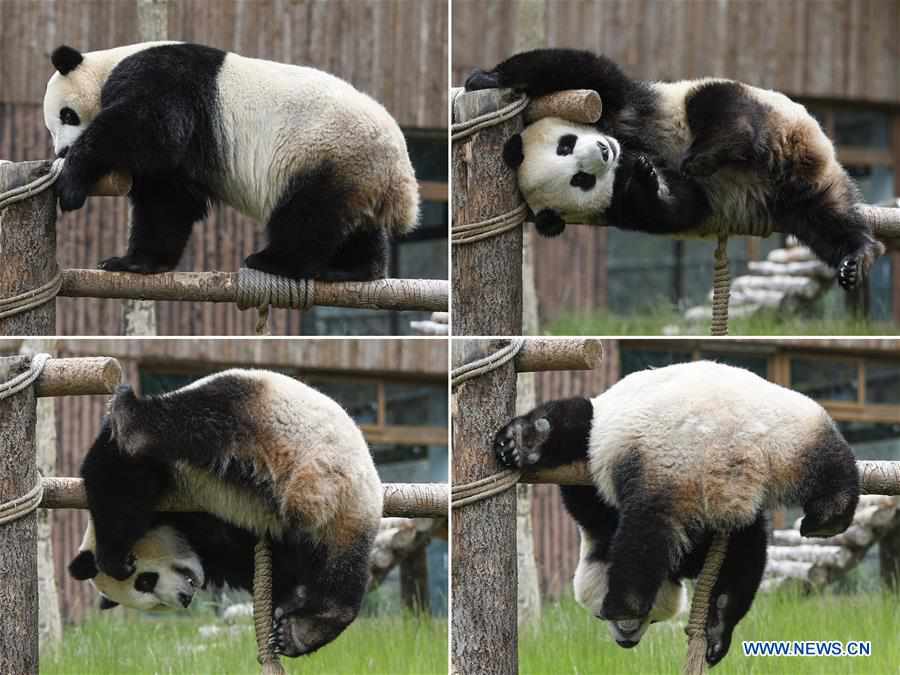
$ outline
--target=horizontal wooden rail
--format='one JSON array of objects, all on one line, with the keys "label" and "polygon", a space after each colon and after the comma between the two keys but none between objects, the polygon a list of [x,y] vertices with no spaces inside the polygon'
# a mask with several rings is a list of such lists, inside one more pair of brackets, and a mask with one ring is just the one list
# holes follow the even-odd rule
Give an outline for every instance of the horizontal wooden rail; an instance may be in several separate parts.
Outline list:
[{"label": "horizontal wooden rail", "polygon": [[[860,483],[862,494],[900,495],[900,461],[870,461],[862,460],[856,462],[860,475]],[[592,485],[585,462],[555,468],[524,472],[520,482],[536,484],[584,485]]]},{"label": "horizontal wooden rail", "polygon": [[73,395],[102,395],[112,393],[122,379],[122,369],[116,358],[106,357],[79,357],[75,358],[49,358],[41,374],[34,384],[37,397],[51,397]]},{"label": "horizontal wooden rail", "polygon": [[[435,483],[386,483],[384,487],[384,516],[393,517],[448,517],[449,491],[447,484]],[[87,509],[87,500],[82,479],[67,477],[46,477],[42,479],[44,492],[40,507],[54,509]],[[198,509],[188,500],[169,500],[164,503],[160,510],[167,511],[193,511]]]},{"label": "horizontal wooden rail", "polygon": [[[226,272],[169,272],[149,275],[86,269],[69,269],[62,272],[62,286],[58,295],[65,297],[81,297],[203,302],[237,302],[238,273]],[[415,279],[383,279],[369,282],[315,282],[313,289],[313,305],[355,308],[432,311],[448,311],[449,282],[445,280]]]},{"label": "horizontal wooden rail", "polygon": [[558,371],[565,370],[592,370],[598,366],[602,359],[602,351],[601,342],[596,339],[526,339],[522,348],[514,359],[516,372]]}]

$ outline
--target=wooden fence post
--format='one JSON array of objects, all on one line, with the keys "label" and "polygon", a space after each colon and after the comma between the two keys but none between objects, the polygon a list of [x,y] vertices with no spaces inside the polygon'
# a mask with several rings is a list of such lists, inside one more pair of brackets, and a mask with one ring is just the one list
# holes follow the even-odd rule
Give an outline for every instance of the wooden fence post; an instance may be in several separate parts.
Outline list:
[{"label": "wooden fence post", "polygon": [[[0,210],[0,299],[9,298],[39,287],[51,281],[57,273],[56,248],[56,191],[51,188]],[[0,335],[52,335],[56,334],[55,317],[55,299],[23,312],[0,319]],[[25,184],[46,173],[51,165],[47,160],[13,163],[0,163],[0,193]]]},{"label": "wooden fence post", "polygon": [[[467,675],[514,675],[517,671],[517,569],[516,546],[516,490],[506,491],[455,510],[452,519],[452,623],[451,672]],[[453,481],[456,485],[484,478],[499,471],[496,461],[489,451],[494,432],[515,414],[516,375],[514,363],[510,363],[459,385],[453,399]],[[453,368],[495,352],[498,343],[488,340],[466,340],[453,342]],[[521,269],[517,267],[515,273],[519,279]]]},{"label": "wooden fence post", "polygon": [[[38,593],[37,566],[37,518],[34,512],[24,517],[0,525],[0,612],[0,673],[12,675],[31,675],[38,672]],[[34,487],[36,479],[36,460],[35,441],[36,407],[34,388],[28,387],[13,396],[0,400],[0,502],[4,503],[25,495]],[[0,382],[6,381],[28,369],[31,359],[24,357],[0,357]]]},{"label": "wooden fence post", "polygon": [[[521,335],[522,331],[522,227],[516,227],[501,234],[472,243],[453,246],[452,271],[454,308],[452,316],[454,334],[477,336]],[[510,119],[454,142],[452,147],[453,225],[470,224],[483,221],[510,211],[522,202],[517,185],[516,175],[503,161],[502,152],[505,141],[524,127],[521,115],[516,115]],[[484,90],[462,93],[455,97],[453,107],[453,123],[464,122],[499,109],[514,101],[519,95],[509,90]]]}]

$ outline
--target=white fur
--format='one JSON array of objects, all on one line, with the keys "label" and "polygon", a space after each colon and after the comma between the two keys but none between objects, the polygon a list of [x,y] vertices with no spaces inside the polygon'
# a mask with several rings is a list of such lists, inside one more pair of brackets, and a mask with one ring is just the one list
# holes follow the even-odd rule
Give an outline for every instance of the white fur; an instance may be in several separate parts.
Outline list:
[{"label": "white fur", "polygon": [[[792,481],[805,461],[804,456],[823,431],[833,427],[833,422],[821,406],[808,397],[765,380],[746,370],[708,361],[700,361],[641,371],[628,375],[592,401],[594,408],[589,444],[589,468],[595,484],[609,503],[617,504],[612,472],[633,452],[640,455],[648,489],[676,495],[677,513],[671,514],[673,528],[695,521],[711,528],[730,529],[750,524],[760,509],[781,503],[794,487]],[[734,461],[737,456],[744,460],[738,465]]]},{"label": "white fur", "polygon": [[[568,122],[557,118],[543,118],[528,126],[522,133],[524,160],[518,169],[518,184],[530,207],[536,213],[545,208],[557,209],[566,222],[591,222],[592,217],[606,210],[611,200],[616,171],[621,153],[619,143],[613,138],[600,133],[592,126]],[[597,181],[593,188],[587,191],[569,184],[572,178],[579,171],[597,176]],[[568,133],[578,137],[572,154],[560,156],[556,152],[559,138]],[[610,152],[605,160],[602,155],[601,146]]]}]

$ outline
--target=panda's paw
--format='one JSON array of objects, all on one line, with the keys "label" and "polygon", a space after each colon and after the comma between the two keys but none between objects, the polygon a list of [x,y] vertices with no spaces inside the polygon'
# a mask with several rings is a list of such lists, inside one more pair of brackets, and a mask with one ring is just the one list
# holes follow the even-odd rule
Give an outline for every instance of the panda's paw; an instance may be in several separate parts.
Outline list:
[{"label": "panda's paw", "polygon": [[514,419],[495,434],[493,447],[495,455],[499,463],[505,467],[518,469],[539,463],[542,456],[542,446],[549,436],[550,430],[550,423],[544,416],[534,420],[524,416]]},{"label": "panda's paw", "polygon": [[725,611],[729,601],[727,594],[722,594],[712,600],[709,610],[705,632],[707,642],[706,661],[711,666],[716,665],[728,652],[730,645],[733,626],[729,628],[725,618]]},{"label": "panda's paw", "polygon": [[635,178],[653,193],[657,193],[660,187],[658,174],[653,164],[646,155],[640,155],[637,159],[635,165]]},{"label": "panda's paw", "polygon": [[285,638],[284,634],[286,621],[285,622],[283,613],[280,617],[277,609],[273,619],[272,626],[268,641],[269,648],[277,657],[285,652]]},{"label": "panda's paw", "polygon": [[89,187],[79,180],[75,171],[64,168],[57,180],[55,186],[60,208],[63,212],[80,209],[86,201]]},{"label": "panda's paw", "polygon": [[862,257],[854,255],[847,255],[840,263],[838,269],[838,281],[840,286],[848,291],[854,289],[859,283],[863,275],[862,266]]},{"label": "panda's paw", "polygon": [[113,272],[130,272],[144,274],[154,274],[172,270],[175,266],[157,262],[144,257],[139,257],[131,255],[124,256],[113,256],[102,261],[96,266],[101,270]]},{"label": "panda's paw", "polygon": [[495,71],[488,72],[477,68],[467,78],[464,86],[466,91],[471,91],[496,88],[500,87],[500,75]]}]

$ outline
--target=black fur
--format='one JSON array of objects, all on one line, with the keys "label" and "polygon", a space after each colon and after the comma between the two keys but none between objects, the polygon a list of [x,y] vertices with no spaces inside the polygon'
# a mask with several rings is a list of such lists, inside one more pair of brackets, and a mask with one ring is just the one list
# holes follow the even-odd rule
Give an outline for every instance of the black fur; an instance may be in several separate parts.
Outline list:
[{"label": "black fur", "polygon": [[792,497],[794,502],[803,504],[804,514],[800,529],[802,536],[821,537],[831,536],[844,531],[851,525],[859,499],[860,489],[855,459],[852,450],[835,425],[822,431],[819,437],[812,442],[804,467],[806,474],[799,483],[802,490]]},{"label": "black fur", "polygon": [[[586,51],[566,49],[540,49],[514,55],[487,72],[476,69],[465,84],[469,90],[497,87],[512,87],[536,96],[567,89],[593,89],[601,95],[605,109],[596,127],[617,139],[625,152],[647,155],[672,188],[671,200],[621,201],[614,225],[651,232],[673,232],[695,226],[708,214],[707,203],[698,196],[707,189],[702,180],[724,167],[740,167],[770,180],[770,198],[766,205],[774,221],[810,246],[819,258],[838,270],[838,282],[848,290],[861,281],[883,248],[853,206],[860,196],[849,176],[839,176],[839,184],[815,188],[811,180],[822,161],[810,152],[805,167],[774,163],[770,149],[774,141],[765,106],[736,82],[707,83],[688,95],[685,101],[688,124],[694,141],[678,166],[665,166],[657,152],[664,134],[657,95],[652,83],[632,80],[610,59]],[[687,180],[673,181],[675,171],[681,171]]]},{"label": "black fur", "polygon": [[[218,78],[226,53],[218,49],[192,44],[169,44],[146,49],[120,61],[103,86],[100,113],[68,149],[64,169],[56,184],[61,210],[81,209],[92,186],[101,176],[115,169],[132,174],[133,223],[127,254],[103,260],[98,266],[104,270],[155,273],[174,269],[182,257],[194,223],[206,216],[210,202],[222,200],[223,159],[230,149],[223,147],[222,112],[218,107]],[[339,281],[384,278],[388,259],[387,232],[382,223],[367,222],[348,205],[352,197],[332,163],[324,157],[320,165],[293,177],[267,224],[268,246],[246,258],[246,266],[286,277]],[[67,51],[59,51],[62,65],[76,64]]]},{"label": "black fur", "polygon": [[53,51],[51,55],[51,62],[56,70],[62,75],[66,75],[77,67],[83,60],[83,55],[77,50],[66,45],[62,45]]},{"label": "black fur", "polygon": [[[655,167],[646,155],[623,151],[617,166],[611,201],[605,214],[609,224],[620,228],[661,234],[681,232],[692,228],[710,213],[709,205],[705,194],[698,184],[673,171]],[[660,193],[660,173],[667,187],[667,194]]]}]

